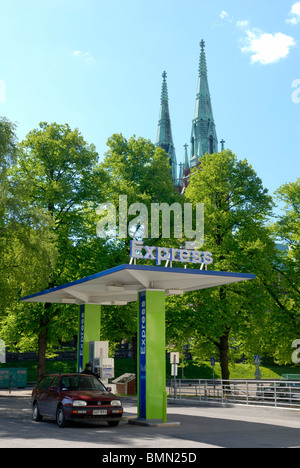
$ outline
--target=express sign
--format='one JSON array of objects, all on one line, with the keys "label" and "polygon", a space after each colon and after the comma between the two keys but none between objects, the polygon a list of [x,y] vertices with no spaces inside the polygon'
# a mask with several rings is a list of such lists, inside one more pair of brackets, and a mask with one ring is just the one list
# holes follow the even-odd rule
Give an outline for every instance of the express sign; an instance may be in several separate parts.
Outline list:
[{"label": "express sign", "polygon": [[199,264],[207,265],[213,263],[213,258],[211,252],[188,249],[182,249],[162,247],[150,246],[144,245],[143,241],[139,241],[131,240],[130,255],[132,259],[156,260],[156,265],[161,265],[161,262],[164,261]]}]

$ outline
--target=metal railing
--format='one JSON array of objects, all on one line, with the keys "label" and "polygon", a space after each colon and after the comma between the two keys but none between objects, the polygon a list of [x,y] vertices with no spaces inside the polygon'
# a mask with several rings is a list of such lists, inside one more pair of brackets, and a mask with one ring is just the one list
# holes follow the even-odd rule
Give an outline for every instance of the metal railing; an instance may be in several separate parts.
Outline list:
[{"label": "metal railing", "polygon": [[197,380],[174,379],[167,381],[168,396],[178,399],[191,399],[195,401],[208,402],[214,403],[215,402],[239,404],[268,406],[279,407],[300,407],[300,381],[272,380],[209,380],[201,379]]}]

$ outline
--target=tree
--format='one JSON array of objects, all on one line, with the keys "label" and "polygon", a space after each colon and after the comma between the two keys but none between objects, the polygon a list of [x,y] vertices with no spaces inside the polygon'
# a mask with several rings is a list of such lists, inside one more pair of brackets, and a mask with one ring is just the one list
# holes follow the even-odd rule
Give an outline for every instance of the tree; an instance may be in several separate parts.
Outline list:
[{"label": "tree", "polygon": [[22,293],[27,294],[32,287],[39,287],[43,285],[55,258],[55,251],[54,238],[48,231],[49,224],[40,211],[32,209],[26,196],[28,185],[24,179],[19,185],[11,176],[11,170],[17,159],[17,147],[16,126],[3,117],[0,121],[0,245],[1,249],[0,268],[0,315],[5,316],[10,307],[16,302]]},{"label": "tree", "polygon": [[225,286],[190,294],[187,300],[190,304],[189,313],[193,310],[194,326],[193,340],[195,349],[207,350],[212,354],[219,354],[223,379],[229,379],[228,361],[230,349],[237,345],[242,332],[247,333],[254,315],[265,310],[261,305],[266,303],[260,297],[266,294],[263,282],[271,270],[270,258],[275,254],[275,245],[268,234],[265,224],[272,211],[272,199],[263,187],[260,179],[246,160],[241,161],[230,151],[222,151],[221,153],[202,156],[200,169],[193,172],[185,196],[187,201],[194,203],[204,203],[205,213],[205,243],[203,250],[214,252],[214,270],[256,273],[257,277],[255,281]]},{"label": "tree", "polygon": [[0,182],[1,186],[0,199],[0,216],[1,226],[3,229],[4,218],[7,208],[9,201],[9,186],[8,171],[11,165],[16,159],[17,138],[15,133],[16,129],[16,125],[11,122],[5,118],[1,117],[0,120]]},{"label": "tree", "polygon": [[117,207],[119,194],[128,196],[128,204],[139,202],[147,204],[153,202],[162,202],[171,203],[180,199],[174,187],[170,171],[167,155],[164,150],[159,147],[155,147],[151,141],[141,138],[132,137],[128,140],[120,134],[115,134],[109,138],[107,143],[108,147],[102,167],[106,172],[109,178],[107,200],[112,201]]},{"label": "tree", "polygon": [[[11,172],[15,183],[20,185],[26,180],[26,194],[32,208],[41,211],[51,226],[52,234],[55,235],[58,254],[55,266],[48,275],[47,289],[69,281],[81,275],[74,255],[80,256],[79,250],[75,246],[86,237],[86,222],[85,215],[90,211],[94,210],[101,195],[104,178],[103,172],[98,168],[98,155],[94,146],[87,144],[77,129],[73,130],[67,125],[49,124],[42,122],[38,128],[29,133],[24,141],[20,144],[17,161]],[[38,336],[38,378],[45,372],[45,358],[47,347],[62,337],[72,336],[77,328],[77,309],[67,318],[67,307],[47,303],[43,305],[28,305],[26,309],[27,313],[34,310],[34,316],[30,321],[24,318],[24,324],[28,323],[28,331],[31,338],[34,331],[31,324],[35,323],[35,332]]]},{"label": "tree", "polygon": [[0,244],[1,248],[0,269],[0,289],[1,293],[0,298],[0,316],[3,314],[6,304],[9,304],[14,296],[13,292],[9,285],[8,277],[6,274],[8,265],[7,264],[8,260],[6,260],[7,254],[6,245],[14,246],[14,243],[10,243],[9,240],[11,238],[12,232],[11,226],[16,212],[15,202],[11,194],[11,188],[8,173],[9,168],[16,158],[16,152],[17,138],[15,132],[17,126],[5,118],[1,118],[0,121]]},{"label": "tree", "polygon": [[[96,208],[98,204],[110,202],[118,206],[118,196],[124,194],[128,196],[128,204],[140,201],[150,205],[152,200],[159,201],[156,188],[165,202],[165,196],[171,198],[176,196],[171,177],[167,158],[165,152],[146,140],[132,138],[128,141],[120,135],[113,135],[108,142],[109,149],[103,163],[98,164],[97,155],[93,146],[87,144],[77,130],[73,131],[66,125],[41,123],[39,127],[28,134],[25,140],[21,143],[17,163],[11,173],[16,185],[26,181],[26,194],[33,209],[39,209],[52,225],[51,233],[55,234],[58,253],[55,267],[48,276],[47,289],[128,261],[129,249],[128,238],[123,240],[101,239],[97,236],[96,227],[98,219]],[[77,307],[53,304],[24,304],[9,316],[2,328],[10,337],[10,343],[17,342],[23,350],[27,346],[38,347],[38,378],[45,370],[45,359],[46,351],[51,351],[51,345],[57,343],[58,339],[71,337],[77,330]],[[110,308],[104,308],[103,334],[109,333],[108,339],[120,340],[125,337],[129,337],[136,328],[136,316],[131,305],[127,310],[121,312],[122,333],[111,333],[116,328],[112,325]],[[132,323],[127,319],[132,316]]]},{"label": "tree", "polygon": [[299,277],[300,261],[300,179],[295,180],[297,181],[282,185],[275,193],[279,201],[284,204],[282,210],[282,214],[279,215],[276,222],[272,227],[276,240],[280,243],[278,251],[278,257],[277,261],[274,265],[274,269],[278,277],[276,287],[272,292],[274,303],[272,318],[273,327],[277,325],[276,342],[276,360],[281,363],[291,362],[292,349],[291,346],[293,341],[300,338],[300,281]]},{"label": "tree", "polygon": [[299,270],[300,262],[300,225],[299,221],[300,211],[300,179],[297,179],[297,181],[293,183],[288,183],[281,186],[275,193],[279,201],[284,203],[283,214],[278,216],[278,220],[275,226],[275,231],[281,242],[284,242],[289,248],[290,253],[289,257],[293,258],[294,264]]},{"label": "tree", "polygon": [[[182,202],[182,199],[174,186],[171,175],[168,157],[164,150],[159,147],[155,147],[151,141],[133,136],[128,140],[120,134],[115,134],[107,141],[108,149],[102,166],[108,178],[106,197],[101,201],[113,203],[119,215],[119,195],[126,195],[128,207],[134,203],[143,203],[151,214],[151,203],[167,203]],[[133,344],[134,358],[136,363],[137,315],[136,305],[130,304],[126,306],[112,308],[106,305],[103,309],[103,332],[107,339],[117,341],[125,338]],[[129,255],[129,235],[123,239],[108,239],[107,243],[115,246],[115,252],[119,250],[118,259],[128,263]],[[159,239],[145,239],[145,243],[154,245]],[[128,223],[136,217],[138,213],[128,216]],[[143,234],[137,230],[136,234],[137,238]],[[149,221],[149,238],[151,230]]]}]

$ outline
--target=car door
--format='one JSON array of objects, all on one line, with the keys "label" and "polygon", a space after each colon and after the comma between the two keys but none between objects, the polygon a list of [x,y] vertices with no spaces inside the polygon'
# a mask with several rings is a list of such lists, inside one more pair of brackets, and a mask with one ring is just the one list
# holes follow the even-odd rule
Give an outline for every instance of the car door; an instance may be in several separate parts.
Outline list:
[{"label": "car door", "polygon": [[54,379],[50,382],[49,387],[47,393],[46,408],[47,406],[47,414],[53,417],[56,417],[57,403],[58,405],[59,395],[59,383],[60,379],[59,376],[57,376],[53,378]]},{"label": "car door", "polygon": [[37,393],[37,401],[40,414],[43,416],[48,414],[47,409],[48,390],[50,384],[53,379],[53,376],[46,376],[41,380]]}]

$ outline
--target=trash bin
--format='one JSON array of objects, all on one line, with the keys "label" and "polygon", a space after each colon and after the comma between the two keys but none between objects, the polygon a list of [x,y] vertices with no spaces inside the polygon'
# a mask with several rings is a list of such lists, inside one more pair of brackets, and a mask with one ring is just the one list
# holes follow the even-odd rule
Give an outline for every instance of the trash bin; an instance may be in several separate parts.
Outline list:
[{"label": "trash bin", "polygon": [[0,369],[0,388],[9,388],[10,386],[10,374],[9,369]]},{"label": "trash bin", "polygon": [[10,388],[14,387],[21,388],[25,388],[27,384],[27,368],[2,368],[4,369],[0,369],[0,388]]},{"label": "trash bin", "polygon": [[135,374],[126,373],[113,380],[112,383],[116,384],[116,389],[117,393],[125,395],[132,395],[136,394],[136,378]]}]

